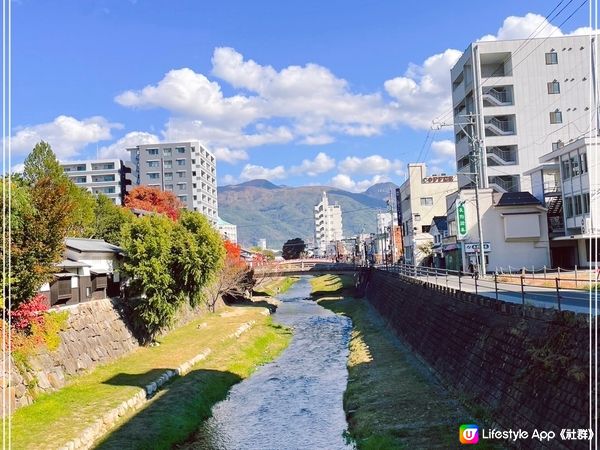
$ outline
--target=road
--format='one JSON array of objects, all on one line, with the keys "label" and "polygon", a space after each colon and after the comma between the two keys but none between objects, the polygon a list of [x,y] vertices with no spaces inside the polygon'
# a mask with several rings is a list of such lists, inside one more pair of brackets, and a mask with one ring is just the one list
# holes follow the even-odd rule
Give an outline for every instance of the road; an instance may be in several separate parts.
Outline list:
[{"label": "road", "polygon": [[[546,308],[558,308],[556,289],[524,285],[524,293],[522,294],[520,285],[505,283],[498,283],[498,293],[497,295],[493,276],[488,275],[486,279],[479,278],[475,287],[475,280],[468,275],[460,277],[460,283],[458,275],[448,275],[439,272],[437,278],[434,274],[414,276],[407,270],[397,267],[390,268],[380,267],[381,269],[405,274],[417,279],[463,291],[477,293],[483,296],[513,303],[522,303],[524,298],[526,304]],[[561,309],[582,313],[590,313],[590,301],[594,312],[598,314],[597,296],[592,292],[561,288],[559,292]]]}]

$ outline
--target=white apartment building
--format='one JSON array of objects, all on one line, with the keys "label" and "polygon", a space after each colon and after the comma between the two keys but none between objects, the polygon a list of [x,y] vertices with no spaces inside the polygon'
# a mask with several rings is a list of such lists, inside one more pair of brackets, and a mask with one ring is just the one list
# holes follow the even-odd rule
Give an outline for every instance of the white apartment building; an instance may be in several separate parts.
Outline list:
[{"label": "white apartment building", "polygon": [[237,244],[238,239],[237,236],[237,226],[226,221],[219,217],[217,219],[216,227],[219,232],[223,238],[233,243]]},{"label": "white apartment building", "polygon": [[131,155],[131,174],[132,186],[146,185],[173,192],[182,203],[190,210],[201,212],[210,220],[213,225],[217,224],[218,214],[216,173],[216,157],[197,141],[189,142],[163,143],[141,145],[127,149]]},{"label": "white apartment building", "polygon": [[314,208],[315,234],[315,239],[316,247],[321,256],[328,254],[328,249],[335,248],[335,244],[343,239],[342,209],[340,205],[330,205],[327,196],[326,192],[323,192],[321,200]]},{"label": "white apartment building", "polygon": [[[597,239],[600,235],[600,161],[596,139],[584,137],[561,147],[539,158],[541,164],[530,172],[534,194],[539,198],[547,198],[553,196],[552,201],[547,203],[549,211],[549,225],[555,231],[551,235],[550,247],[553,267],[590,267],[593,262],[600,259],[600,252],[596,245]],[[556,186],[550,186],[545,181],[545,175],[550,172],[558,173]],[[551,211],[557,217],[550,217]]]},{"label": "white apartment building", "polygon": [[[394,229],[398,224],[398,216],[387,211],[384,212],[379,212],[376,214],[377,250],[377,254],[381,255],[381,260],[384,260],[383,255],[387,253],[391,255],[392,247],[392,238],[393,232],[390,226],[393,216],[393,221]],[[399,253],[398,249],[393,249],[395,254]]]},{"label": "white apartment building", "polygon": [[[476,171],[470,156],[472,145],[469,135],[478,136],[481,144],[480,170],[483,187],[490,187],[499,192],[531,191],[530,178],[524,173],[538,166],[540,157],[577,139],[586,133],[590,126],[590,83],[597,82],[590,63],[593,55],[589,36],[580,35],[521,40],[475,42],[468,47],[451,71],[452,94],[458,182],[460,189],[473,186],[473,178],[467,174]],[[459,126],[473,119],[474,126]]]},{"label": "white apartment building", "polygon": [[61,162],[60,164],[71,181],[77,185],[85,188],[96,195],[100,193],[104,194],[113,200],[114,204],[121,205],[124,199],[126,180],[125,176],[129,171],[120,159],[103,159],[99,160]]},{"label": "white apartment building", "polygon": [[424,163],[408,164],[408,178],[397,190],[396,196],[397,202],[398,219],[402,228],[404,259],[406,263],[419,265],[426,256],[418,248],[432,241],[432,237],[429,233],[430,225],[434,216],[446,216],[446,196],[458,189],[457,177],[443,174],[427,176],[427,169]]}]

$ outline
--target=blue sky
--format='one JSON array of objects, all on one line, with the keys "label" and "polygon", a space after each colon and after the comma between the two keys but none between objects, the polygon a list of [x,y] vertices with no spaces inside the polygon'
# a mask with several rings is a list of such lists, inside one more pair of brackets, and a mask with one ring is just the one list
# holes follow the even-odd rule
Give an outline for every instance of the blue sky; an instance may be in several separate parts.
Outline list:
[{"label": "blue sky", "polygon": [[555,28],[582,2],[574,0],[550,25],[542,22],[557,2],[506,0],[491,7],[488,2],[458,1],[403,2],[397,1],[223,1],[23,0],[13,2],[13,140],[12,164],[18,166],[38,139],[48,140],[62,160],[88,159],[97,156],[126,158],[124,147],[161,140],[200,140],[218,155],[218,184],[229,184],[258,177],[289,185],[326,184],[360,192],[374,182],[390,180],[400,184],[407,162],[426,161],[434,172],[454,172],[453,149],[448,131],[434,132],[426,139],[430,121],[449,110],[449,69],[469,43],[482,37],[506,39],[525,38],[542,23],[539,36],[572,32],[589,24],[586,4],[559,29]]}]

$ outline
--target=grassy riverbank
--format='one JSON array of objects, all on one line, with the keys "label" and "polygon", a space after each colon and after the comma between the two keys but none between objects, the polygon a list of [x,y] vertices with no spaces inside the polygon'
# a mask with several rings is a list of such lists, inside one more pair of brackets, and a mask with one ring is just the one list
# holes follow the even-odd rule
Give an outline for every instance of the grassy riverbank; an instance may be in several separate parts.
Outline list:
[{"label": "grassy riverbank", "polygon": [[[122,419],[118,427],[101,442],[100,448],[149,448],[158,449],[167,448],[186,439],[210,413],[211,406],[225,397],[231,386],[251,374],[256,367],[275,358],[287,345],[291,337],[289,330],[273,324],[270,317],[263,315],[265,309],[253,306],[225,307],[216,314],[208,314],[166,335],[157,347],[141,348],[113,363],[97,368],[89,374],[75,378],[69,385],[58,392],[39,397],[33,405],[17,410],[12,418],[12,448],[25,449],[57,448],[66,442],[77,437],[82,431],[105,413],[136,393],[136,389],[154,380],[167,369],[172,369],[207,349],[213,351],[209,356],[195,365],[190,373],[167,384],[141,409]],[[231,336],[242,324],[254,322],[254,326],[237,338]]]},{"label": "grassy riverbank", "polygon": [[319,292],[321,305],[337,313],[349,316],[353,323],[348,364],[349,377],[344,399],[344,406],[349,424],[349,432],[360,450],[389,450],[413,448],[459,448],[458,437],[458,425],[467,421],[468,417],[458,402],[451,399],[447,394],[431,377],[427,371],[387,329],[381,318],[368,304],[366,300],[340,295],[351,288],[351,279],[327,275],[312,279],[313,292]]},{"label": "grassy riverbank", "polygon": [[264,280],[260,285],[255,287],[254,293],[258,295],[264,295],[272,297],[277,295],[279,293],[283,293],[287,291],[291,286],[299,280],[299,277],[291,276],[293,277],[281,277]]}]

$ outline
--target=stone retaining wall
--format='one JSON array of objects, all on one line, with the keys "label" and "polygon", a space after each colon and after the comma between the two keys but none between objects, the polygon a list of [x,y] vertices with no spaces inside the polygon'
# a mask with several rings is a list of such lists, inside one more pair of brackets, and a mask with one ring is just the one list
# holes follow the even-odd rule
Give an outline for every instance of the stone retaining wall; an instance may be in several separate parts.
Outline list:
[{"label": "stone retaining wall", "polygon": [[[587,315],[556,311],[508,303],[461,292],[374,269],[367,282],[366,291],[369,300],[401,338],[428,364],[445,384],[469,404],[489,415],[486,420],[502,429],[553,430],[558,434],[563,428],[589,428],[588,410],[589,400],[588,372],[589,328]],[[530,440],[520,442],[520,448],[548,448],[559,449],[588,448],[588,442],[570,442],[557,439],[544,445]]]}]

